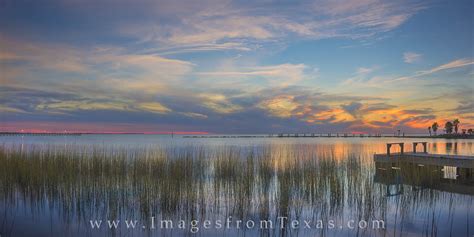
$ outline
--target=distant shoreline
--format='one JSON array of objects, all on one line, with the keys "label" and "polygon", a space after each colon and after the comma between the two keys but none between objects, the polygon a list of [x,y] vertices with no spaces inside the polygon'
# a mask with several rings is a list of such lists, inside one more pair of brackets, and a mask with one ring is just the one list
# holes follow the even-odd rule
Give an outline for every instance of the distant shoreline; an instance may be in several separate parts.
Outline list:
[{"label": "distant shoreline", "polygon": [[402,139],[407,138],[412,138],[435,139],[474,139],[474,135],[456,136],[443,136],[445,135],[430,136],[414,135],[412,136],[408,135],[404,136],[384,135],[370,135],[366,134],[360,135],[359,134],[355,135],[349,135],[345,136],[341,135],[338,136],[334,134],[330,135],[331,136],[325,135],[317,135],[313,136],[300,134],[299,136],[293,135],[288,136],[266,135],[186,135],[182,137],[187,138],[398,138]]},{"label": "distant shoreline", "polygon": [[83,133],[55,133],[51,132],[43,133],[7,132],[0,132],[0,136],[70,136],[93,135],[171,135],[179,135],[185,138],[403,138],[443,139],[474,139],[474,135],[452,134],[443,134],[434,136],[424,135],[404,135],[374,134],[365,134],[331,133],[317,134],[313,133],[309,134],[256,134],[252,135],[248,134],[236,134],[232,135],[226,134],[185,134],[175,133],[177,134],[169,133],[114,133],[113,132],[107,133],[93,133],[89,132]]}]

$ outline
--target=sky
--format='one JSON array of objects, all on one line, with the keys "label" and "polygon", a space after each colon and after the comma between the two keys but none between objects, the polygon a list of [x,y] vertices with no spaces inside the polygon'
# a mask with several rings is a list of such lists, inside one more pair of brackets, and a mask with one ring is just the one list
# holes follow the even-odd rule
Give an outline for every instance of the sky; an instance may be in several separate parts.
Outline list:
[{"label": "sky", "polygon": [[448,120],[459,119],[461,128],[474,128],[474,1],[397,1],[367,0],[279,1],[175,0],[141,1],[107,0],[101,1],[57,0],[34,1],[0,0],[0,131],[150,132],[259,133],[392,133],[397,130],[409,133],[428,133],[427,127],[436,121],[442,125]]}]

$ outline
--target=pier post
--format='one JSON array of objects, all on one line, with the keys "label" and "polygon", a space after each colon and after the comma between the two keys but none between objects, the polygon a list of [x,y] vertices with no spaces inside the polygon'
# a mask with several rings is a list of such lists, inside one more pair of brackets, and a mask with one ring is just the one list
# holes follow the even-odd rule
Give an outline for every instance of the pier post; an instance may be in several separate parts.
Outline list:
[{"label": "pier post", "polygon": [[387,155],[390,156],[390,152],[391,144],[387,144]]},{"label": "pier post", "polygon": [[400,143],[401,153],[402,154],[404,154],[404,143]]},{"label": "pier post", "polygon": [[413,142],[413,153],[417,153],[417,145],[420,143],[423,145],[423,153],[427,153],[427,142],[417,142]]}]

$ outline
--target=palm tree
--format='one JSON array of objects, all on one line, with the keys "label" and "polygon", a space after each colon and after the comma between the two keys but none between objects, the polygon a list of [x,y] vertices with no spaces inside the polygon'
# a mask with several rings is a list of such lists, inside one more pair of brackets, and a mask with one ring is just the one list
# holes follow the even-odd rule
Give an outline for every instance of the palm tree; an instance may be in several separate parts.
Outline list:
[{"label": "palm tree", "polygon": [[458,128],[460,123],[459,119],[455,119],[452,123],[454,126],[454,130],[457,135],[458,132]]},{"label": "palm tree", "polygon": [[444,127],[447,134],[451,134],[453,132],[453,128],[454,126],[452,122],[448,121],[449,122],[446,122]]},{"label": "palm tree", "polygon": [[431,137],[431,126],[428,127],[429,134]]},{"label": "palm tree", "polygon": [[469,135],[473,135],[474,133],[473,129],[471,128],[470,129],[469,128],[467,132]]},{"label": "palm tree", "polygon": [[436,136],[438,128],[439,128],[439,126],[437,122],[434,122],[431,127],[435,135]]}]

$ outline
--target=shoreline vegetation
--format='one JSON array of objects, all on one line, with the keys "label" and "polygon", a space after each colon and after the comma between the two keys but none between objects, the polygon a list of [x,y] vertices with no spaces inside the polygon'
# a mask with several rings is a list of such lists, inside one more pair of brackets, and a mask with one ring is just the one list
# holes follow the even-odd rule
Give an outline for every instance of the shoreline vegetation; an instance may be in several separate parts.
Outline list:
[{"label": "shoreline vegetation", "polygon": [[[420,172],[420,167],[410,167],[403,169],[414,183],[413,185],[398,184],[394,186],[374,182],[376,171],[371,156],[362,156],[351,152],[339,155],[324,145],[288,145],[253,147],[222,146],[213,148],[197,146],[188,146],[178,149],[171,147],[139,147],[133,148],[98,146],[61,146],[57,145],[33,146],[0,146],[0,202],[9,207],[24,207],[28,210],[51,210],[59,215],[65,224],[65,231],[70,231],[75,222],[86,227],[90,218],[124,219],[128,217],[141,220],[154,216],[171,219],[182,218],[186,220],[217,219],[223,216],[231,216],[242,219],[260,219],[277,221],[278,216],[286,216],[294,220],[317,219],[325,220],[332,219],[340,220],[347,219],[362,220],[381,219],[386,220],[386,228],[358,230],[363,235],[386,235],[394,231],[402,233],[407,224],[402,221],[421,218],[427,220],[432,218],[429,210],[439,210],[448,202],[461,204],[448,207],[450,213],[454,212],[454,208],[465,208],[471,197],[433,190],[429,188],[440,178],[432,178],[432,172]],[[326,227],[319,230],[301,230],[301,236],[317,234],[333,236],[348,235],[350,230],[332,230]],[[433,224],[422,225],[420,232],[427,233],[432,230],[451,233],[461,227],[452,224],[446,231],[437,220],[433,220]],[[293,236],[297,234],[292,228],[263,230],[260,236]],[[392,183],[394,179],[390,173],[382,173],[383,177]],[[32,211],[37,219],[43,213]],[[14,226],[11,218],[5,226]],[[403,195],[392,194],[403,189]],[[464,219],[455,223],[466,223]],[[9,212],[4,216],[14,216]]]},{"label": "shoreline vegetation", "polygon": [[449,121],[445,122],[444,127],[444,134],[442,134],[438,135],[437,132],[440,126],[436,121],[430,126],[427,127],[429,134],[431,138],[433,134],[435,136],[433,137],[448,138],[466,138],[470,139],[474,138],[474,131],[472,128],[466,129],[467,128],[461,129],[460,128],[460,120],[456,118],[452,121]]},{"label": "shoreline vegetation", "polygon": [[[214,149],[194,146],[177,149],[167,147],[140,149],[126,149],[97,146],[93,148],[76,146],[65,148],[58,146],[0,147],[0,200],[9,206],[20,205],[29,205],[40,208],[53,208],[69,223],[86,223],[91,218],[124,219],[128,217],[141,220],[154,216],[168,219],[181,218],[186,220],[216,219],[226,215],[241,219],[268,219],[276,222],[278,216],[287,216],[293,219],[341,219],[348,216],[355,219],[370,219],[373,215],[387,220],[389,201],[383,197],[385,186],[373,184],[371,166],[364,166],[362,160],[354,156],[340,161],[332,154],[314,151],[305,146],[281,146],[277,148],[245,149],[233,147],[221,147]],[[264,230],[270,235],[273,230],[281,236],[292,236],[291,229]],[[423,198],[438,198],[448,200],[448,196],[438,192],[433,196],[427,192],[423,192]],[[352,214],[345,211],[348,206],[360,210]],[[314,230],[321,235],[329,229]],[[378,231],[381,236],[386,230],[367,230]]]}]

